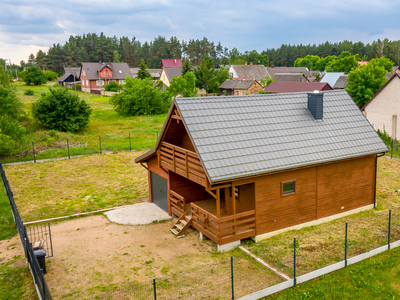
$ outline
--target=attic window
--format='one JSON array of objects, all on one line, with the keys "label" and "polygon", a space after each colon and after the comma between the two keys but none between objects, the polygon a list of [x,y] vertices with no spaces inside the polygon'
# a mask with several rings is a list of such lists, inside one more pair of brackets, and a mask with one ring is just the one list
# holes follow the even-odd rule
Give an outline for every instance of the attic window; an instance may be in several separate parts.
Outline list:
[{"label": "attic window", "polygon": [[290,194],[295,193],[295,181],[292,181],[288,182],[283,182],[281,183],[282,191],[282,196]]},{"label": "attic window", "polygon": [[109,75],[107,68],[105,71],[105,75]]},{"label": "attic window", "polygon": [[123,71],[119,70],[119,73],[122,74],[122,72]]}]

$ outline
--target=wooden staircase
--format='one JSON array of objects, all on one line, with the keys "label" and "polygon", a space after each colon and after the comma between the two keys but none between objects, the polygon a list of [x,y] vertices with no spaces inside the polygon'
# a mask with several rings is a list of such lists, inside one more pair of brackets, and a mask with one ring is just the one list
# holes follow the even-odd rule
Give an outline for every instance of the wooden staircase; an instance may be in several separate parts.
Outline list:
[{"label": "wooden staircase", "polygon": [[183,234],[190,226],[192,222],[192,218],[190,217],[186,217],[186,211],[185,211],[174,225],[171,227],[170,231],[175,235],[178,237],[184,236],[183,235]]}]

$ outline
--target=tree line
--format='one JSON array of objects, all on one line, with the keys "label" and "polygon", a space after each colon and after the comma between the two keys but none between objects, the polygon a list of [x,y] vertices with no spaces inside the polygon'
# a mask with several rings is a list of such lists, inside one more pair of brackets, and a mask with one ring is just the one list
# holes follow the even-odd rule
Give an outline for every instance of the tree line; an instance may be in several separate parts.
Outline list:
[{"label": "tree line", "polygon": [[124,37],[109,37],[102,34],[90,33],[81,35],[72,36],[63,44],[53,44],[46,53],[40,49],[35,55],[31,54],[26,62],[21,60],[20,68],[29,67],[35,65],[43,70],[48,69],[62,75],[64,67],[78,67],[83,62],[111,61],[118,62],[126,62],[131,67],[139,67],[142,58],[150,69],[160,68],[161,59],[179,59],[188,58],[193,66],[199,66],[205,56],[211,57],[216,65],[242,64],[246,62],[268,66],[294,66],[297,59],[312,55],[322,57],[339,56],[342,52],[347,51],[353,55],[358,55],[359,59],[366,61],[383,56],[387,57],[398,65],[400,64],[400,41],[379,40],[369,43],[345,41],[334,43],[327,42],[319,44],[299,45],[288,45],[284,44],[277,48],[269,48],[259,53],[256,50],[241,52],[236,48],[230,50],[219,42],[216,43],[205,38],[201,39],[181,40],[174,36],[168,38],[160,36],[149,42],[142,42],[135,38]]}]

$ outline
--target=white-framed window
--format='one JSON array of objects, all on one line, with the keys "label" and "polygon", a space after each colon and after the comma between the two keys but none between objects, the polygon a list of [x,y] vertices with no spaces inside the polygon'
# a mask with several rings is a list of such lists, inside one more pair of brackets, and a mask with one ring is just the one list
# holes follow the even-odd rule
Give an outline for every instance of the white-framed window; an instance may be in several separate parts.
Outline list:
[{"label": "white-framed window", "polygon": [[109,74],[108,70],[106,68],[105,73],[105,75],[108,76]]},{"label": "white-framed window", "polygon": [[104,81],[102,80],[96,80],[96,85],[99,86],[103,86],[104,85]]},{"label": "white-framed window", "polygon": [[246,93],[246,91],[243,91],[242,94],[245,95]]},{"label": "white-framed window", "polygon": [[83,71],[83,76],[86,76],[84,69]]},{"label": "white-framed window", "polygon": [[89,82],[90,81],[86,80],[86,85],[89,86]]},{"label": "white-framed window", "polygon": [[121,85],[125,83],[125,80],[119,80],[119,84]]}]

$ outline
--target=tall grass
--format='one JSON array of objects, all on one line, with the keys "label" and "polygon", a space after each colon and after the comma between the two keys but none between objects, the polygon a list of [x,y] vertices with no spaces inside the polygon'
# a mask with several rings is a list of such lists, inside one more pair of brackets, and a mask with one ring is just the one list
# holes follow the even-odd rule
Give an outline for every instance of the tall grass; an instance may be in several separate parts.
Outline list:
[{"label": "tall grass", "polygon": [[17,234],[17,231],[15,227],[12,213],[11,208],[2,183],[0,183],[0,240],[3,240],[8,239],[12,237]]},{"label": "tall grass", "polygon": [[378,133],[381,138],[388,148],[390,150],[385,154],[388,156],[393,155],[393,157],[398,158],[400,158],[400,142],[396,140],[393,140],[393,145],[392,143],[392,139],[386,131],[382,132],[378,129],[377,133]]}]

